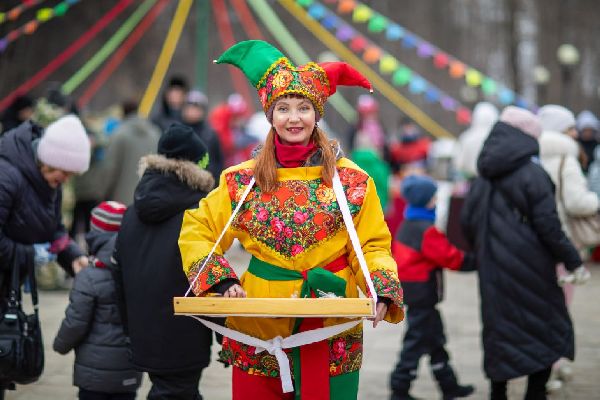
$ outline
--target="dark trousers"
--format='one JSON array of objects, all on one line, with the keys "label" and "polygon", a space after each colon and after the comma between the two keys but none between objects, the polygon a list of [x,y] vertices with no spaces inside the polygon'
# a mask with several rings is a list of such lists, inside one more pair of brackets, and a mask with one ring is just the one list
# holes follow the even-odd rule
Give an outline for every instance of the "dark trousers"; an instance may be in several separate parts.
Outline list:
[{"label": "dark trousers", "polygon": [[202,400],[203,398],[199,392],[199,383],[203,369],[172,373],[149,373],[149,378],[153,384],[147,398],[149,400]]},{"label": "dark trousers", "polygon": [[[546,384],[551,374],[551,367],[547,367],[549,368],[539,371],[528,376],[527,389],[524,400],[543,400],[547,399],[546,394]],[[491,381],[491,391],[490,400],[507,400],[507,381]]]},{"label": "dark trousers", "polygon": [[430,355],[430,368],[442,391],[453,390],[457,384],[457,379],[449,363],[449,356],[445,349],[446,338],[444,332],[443,323],[439,312],[436,307],[414,308],[408,308],[406,317],[407,327],[399,360],[391,376],[391,387],[394,392],[407,393],[412,382],[416,377],[420,358],[425,355]]},{"label": "dark trousers", "polygon": [[80,388],[79,391],[79,400],[134,400],[136,397],[136,392],[120,393],[108,393],[92,391],[87,390]]}]

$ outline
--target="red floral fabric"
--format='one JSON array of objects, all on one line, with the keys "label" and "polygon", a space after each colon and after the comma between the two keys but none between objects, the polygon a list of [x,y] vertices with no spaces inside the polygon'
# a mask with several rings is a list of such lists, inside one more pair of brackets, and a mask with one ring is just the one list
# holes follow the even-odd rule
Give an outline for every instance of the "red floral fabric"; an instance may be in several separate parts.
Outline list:
[{"label": "red floral fabric", "polygon": [[204,269],[200,275],[198,275],[199,268],[203,265],[205,258],[200,259],[192,265],[187,275],[188,280],[192,286],[192,290],[196,296],[200,296],[216,284],[226,279],[230,278],[237,279],[237,276],[225,258],[219,255],[213,255],[206,265]]},{"label": "red floral fabric", "polygon": [[[264,351],[260,353],[256,353],[256,348],[225,337],[223,341],[222,349],[219,353],[220,361],[237,367],[250,374],[273,377],[279,377],[279,372],[276,357]],[[335,376],[360,370],[362,362],[362,331],[336,336],[328,339],[329,351],[329,372],[330,376]],[[293,367],[292,363],[291,352],[286,351],[290,364],[293,373]]]},{"label": "red floral fabric", "polygon": [[[345,228],[342,216],[332,188],[322,183],[321,179],[313,180],[292,180],[280,182],[274,192],[264,193],[257,187],[253,188],[232,224],[234,228],[248,232],[255,240],[263,243],[285,258],[292,258],[313,247]],[[358,214],[365,198],[368,176],[362,172],[348,168],[339,168],[339,175],[346,194],[352,215]],[[252,177],[252,171],[248,169],[233,172],[226,175],[228,189],[234,208]]]}]

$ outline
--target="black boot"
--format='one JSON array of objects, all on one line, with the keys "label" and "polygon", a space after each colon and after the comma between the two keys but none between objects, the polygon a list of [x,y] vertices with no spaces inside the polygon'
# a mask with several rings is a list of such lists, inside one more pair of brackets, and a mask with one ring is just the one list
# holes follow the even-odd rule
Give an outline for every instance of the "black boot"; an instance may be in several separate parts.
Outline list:
[{"label": "black boot", "polygon": [[434,376],[443,394],[443,400],[449,400],[466,397],[470,395],[474,392],[474,387],[471,385],[460,385],[454,372],[451,366],[447,362],[433,370]]},{"label": "black boot", "polygon": [[407,392],[392,391],[392,396],[391,394],[390,400],[419,400],[419,399],[412,396],[406,391]]},{"label": "black boot", "polygon": [[390,379],[390,384],[392,392],[390,399],[393,400],[419,400],[416,398],[412,397],[409,393],[410,388],[412,380],[414,379],[414,375],[407,371],[403,371],[397,368],[392,372]]},{"label": "black boot", "polygon": [[443,391],[443,400],[452,400],[456,398],[461,398],[469,396],[474,393],[475,389],[473,385],[463,385],[457,384],[451,389]]}]

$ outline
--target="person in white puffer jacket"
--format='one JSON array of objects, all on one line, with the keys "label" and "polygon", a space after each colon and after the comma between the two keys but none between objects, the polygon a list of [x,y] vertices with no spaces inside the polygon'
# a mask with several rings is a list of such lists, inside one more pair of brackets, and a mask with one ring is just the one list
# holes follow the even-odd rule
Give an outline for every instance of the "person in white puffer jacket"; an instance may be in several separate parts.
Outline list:
[{"label": "person in white puffer jacket", "polygon": [[[600,205],[598,195],[589,189],[578,158],[579,150],[578,144],[568,134],[569,130],[575,129],[575,119],[573,113],[564,107],[556,105],[547,105],[539,108],[538,115],[542,124],[543,132],[540,138],[540,156],[542,165],[548,173],[556,187],[557,210],[564,229],[569,237],[569,232],[565,222],[566,215],[579,216],[589,216],[597,213]],[[559,169],[564,156],[564,162],[562,176],[562,202],[559,192]],[[581,245],[574,242],[575,246],[581,249]]]},{"label": "person in white puffer jacket", "polygon": [[[543,167],[550,176],[556,188],[556,200],[558,213],[564,231],[569,237],[570,233],[565,222],[567,214],[575,216],[587,216],[596,214],[600,205],[598,195],[589,189],[578,158],[580,150],[579,145],[573,138],[576,121],[573,113],[564,107],[556,105],[545,105],[538,110],[538,117],[540,118],[543,130],[539,140],[541,162]],[[546,386],[549,392],[559,391],[572,376],[572,368],[569,361],[561,358],[553,367],[552,375]],[[571,302],[574,290],[574,286],[566,283],[563,287],[567,307]],[[557,274],[564,277],[567,272],[562,263],[557,265]],[[588,250],[571,238],[571,240],[581,253]],[[562,187],[559,181],[562,174]],[[562,197],[558,191],[562,190]],[[561,172],[561,161],[563,165]]]}]

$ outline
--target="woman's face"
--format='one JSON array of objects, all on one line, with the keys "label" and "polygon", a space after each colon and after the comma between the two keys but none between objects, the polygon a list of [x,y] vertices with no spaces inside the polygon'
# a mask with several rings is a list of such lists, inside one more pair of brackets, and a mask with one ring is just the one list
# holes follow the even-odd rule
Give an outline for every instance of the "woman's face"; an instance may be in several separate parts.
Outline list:
[{"label": "woman's face", "polygon": [[307,145],[309,142],[316,123],[316,113],[311,101],[303,97],[295,97],[287,96],[277,100],[274,107],[272,123],[279,137],[280,141],[284,144],[292,145],[296,144]]},{"label": "woman's face", "polygon": [[58,188],[61,184],[65,183],[73,174],[72,172],[66,171],[48,166],[43,164],[40,169],[43,177],[47,182],[50,187],[54,189]]}]

